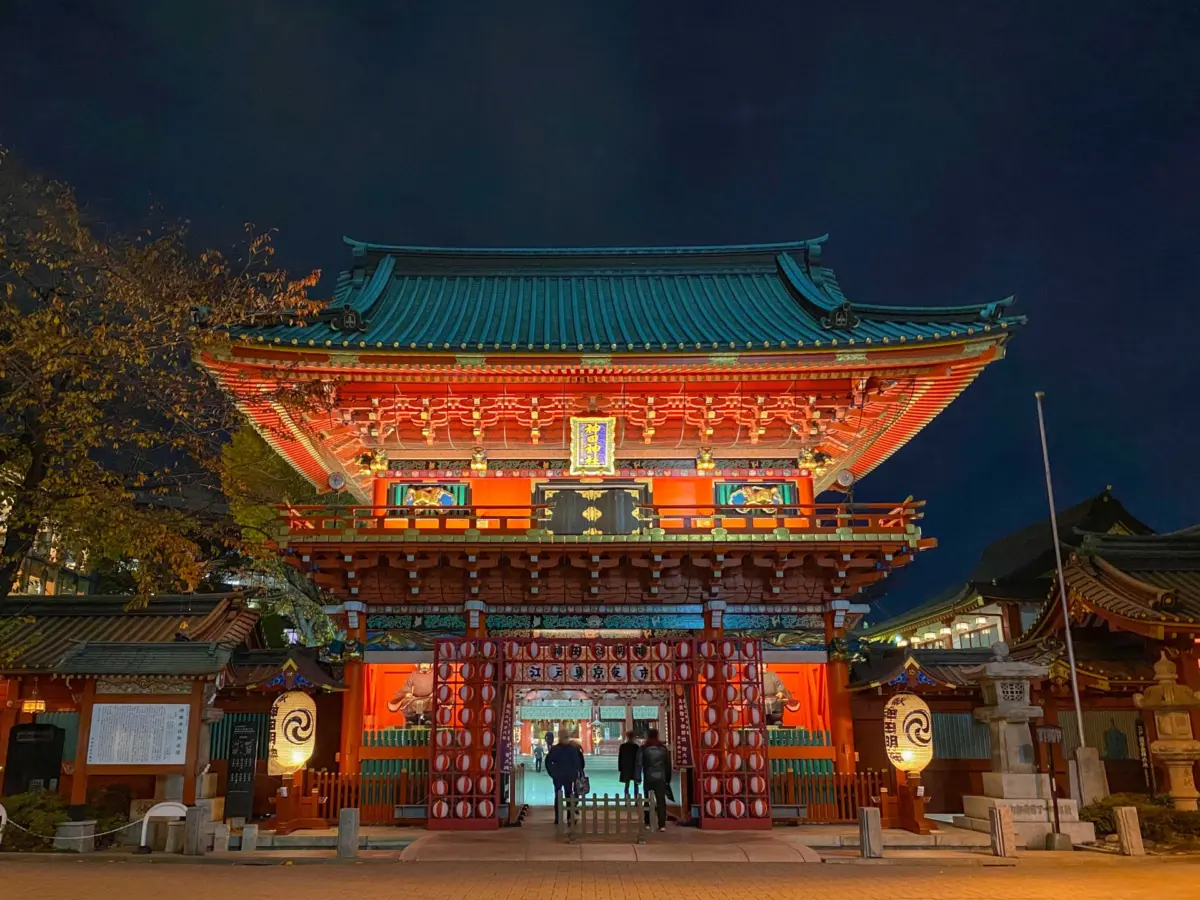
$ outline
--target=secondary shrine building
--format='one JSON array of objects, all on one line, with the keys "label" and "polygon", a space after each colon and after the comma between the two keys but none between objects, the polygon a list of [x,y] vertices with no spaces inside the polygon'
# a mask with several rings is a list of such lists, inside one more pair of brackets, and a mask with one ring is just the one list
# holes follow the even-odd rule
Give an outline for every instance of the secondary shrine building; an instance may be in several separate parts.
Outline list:
[{"label": "secondary shrine building", "polygon": [[[321,313],[238,328],[204,356],[204,363],[274,448],[334,503],[285,510],[279,534],[280,551],[338,600],[330,609],[344,632],[345,685],[338,764],[343,774],[428,765],[430,826],[494,827],[508,793],[497,783],[546,728],[573,721],[588,752],[613,752],[623,728],[659,724],[685,773],[685,812],[716,828],[769,824],[778,778],[804,770],[855,771],[856,756],[850,707],[847,632],[869,609],[862,592],[935,542],[921,534],[921,502],[853,503],[847,494],[952,401],[995,359],[1022,319],[1009,314],[1009,301],[958,307],[895,307],[850,301],[824,259],[824,238],[793,243],[723,247],[509,250],[398,247],[348,240],[351,262]],[[395,747],[387,733],[432,721],[432,747]]]}]

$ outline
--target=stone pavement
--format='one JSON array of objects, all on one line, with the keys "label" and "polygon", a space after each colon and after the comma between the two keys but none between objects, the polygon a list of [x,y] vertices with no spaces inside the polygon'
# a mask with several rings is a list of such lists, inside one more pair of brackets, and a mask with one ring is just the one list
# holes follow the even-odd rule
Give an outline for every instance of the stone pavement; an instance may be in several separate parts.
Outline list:
[{"label": "stone pavement", "polygon": [[48,897],[76,900],[161,900],[208,900],[212,897],[252,897],[256,900],[324,900],[347,895],[360,900],[622,900],[626,897],[687,900],[846,900],[852,894],[879,897],[907,896],[936,900],[1153,900],[1166,896],[1200,897],[1200,862],[1128,861],[1096,854],[1073,854],[1095,858],[1095,864],[1062,866],[1048,854],[1014,868],[954,868],[894,866],[780,865],[733,866],[707,862],[678,865],[584,862],[491,863],[464,860],[434,865],[411,865],[403,863],[255,867],[162,865],[153,863],[64,861],[60,856],[50,863],[6,861],[0,853],[0,882],[4,900],[43,900]]}]

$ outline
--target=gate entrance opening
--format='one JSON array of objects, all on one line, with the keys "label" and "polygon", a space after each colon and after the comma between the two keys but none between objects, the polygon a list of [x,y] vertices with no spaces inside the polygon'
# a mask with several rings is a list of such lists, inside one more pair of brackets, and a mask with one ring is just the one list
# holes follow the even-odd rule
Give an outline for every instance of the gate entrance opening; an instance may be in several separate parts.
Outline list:
[{"label": "gate entrance opening", "polygon": [[489,829],[498,827],[503,805],[524,801],[501,790],[513,769],[518,742],[514,736],[516,700],[523,692],[542,689],[627,691],[654,689],[666,696],[667,732],[676,770],[689,771],[693,794],[684,801],[698,810],[702,828],[770,828],[768,764],[762,694],[761,650],[757,640],[633,639],[503,639],[485,638],[439,639],[435,644],[434,729],[428,827],[439,829]]}]

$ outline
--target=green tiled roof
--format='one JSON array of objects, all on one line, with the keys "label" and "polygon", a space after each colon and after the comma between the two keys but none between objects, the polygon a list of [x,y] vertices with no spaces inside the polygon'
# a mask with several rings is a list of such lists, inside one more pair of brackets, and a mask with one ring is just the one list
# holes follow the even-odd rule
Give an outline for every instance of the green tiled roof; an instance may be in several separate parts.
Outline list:
[{"label": "green tiled roof", "polygon": [[98,675],[208,675],[219,673],[230,660],[232,649],[213,642],[121,643],[87,642],[68,652],[57,665],[56,672],[63,674]]},{"label": "green tiled roof", "polygon": [[539,249],[454,249],[377,245],[346,239],[353,256],[353,266],[339,277],[333,301],[318,315],[305,320],[277,321],[239,329],[234,335],[286,345],[468,351],[734,351],[948,339],[1023,323],[1024,318],[1006,314],[1013,298],[982,305],[947,307],[893,307],[849,302],[832,271],[821,263],[823,238],[791,243],[719,247]]}]

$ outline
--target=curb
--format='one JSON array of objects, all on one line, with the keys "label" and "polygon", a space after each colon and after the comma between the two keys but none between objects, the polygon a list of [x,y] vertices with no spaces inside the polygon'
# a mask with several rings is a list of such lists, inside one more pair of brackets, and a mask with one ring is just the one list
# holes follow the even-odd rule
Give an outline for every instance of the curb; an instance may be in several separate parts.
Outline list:
[{"label": "curb", "polygon": [[831,865],[905,866],[926,867],[1014,867],[1018,865],[1018,860],[1014,859],[994,857],[988,858],[963,858],[945,857],[924,859],[919,857],[907,858],[885,858],[837,857],[825,857],[821,862]]}]

